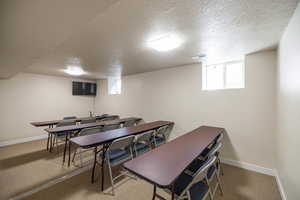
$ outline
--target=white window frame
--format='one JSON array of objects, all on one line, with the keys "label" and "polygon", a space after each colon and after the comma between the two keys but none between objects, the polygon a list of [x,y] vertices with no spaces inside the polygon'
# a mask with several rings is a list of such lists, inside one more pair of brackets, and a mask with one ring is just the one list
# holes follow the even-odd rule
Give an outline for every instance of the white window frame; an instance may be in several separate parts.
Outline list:
[{"label": "white window frame", "polygon": [[[121,77],[108,77],[107,82],[108,95],[120,95],[122,90],[122,81]],[[113,84],[120,84],[119,89],[116,91],[112,91],[112,90],[114,86],[111,85]],[[116,82],[120,81],[119,82],[119,83]]]},{"label": "white window frame", "polygon": [[[222,63],[214,64],[210,64],[206,65],[205,63],[202,63],[202,90],[208,91],[221,90],[228,90],[237,89],[241,89],[245,88],[245,64],[244,60],[236,60],[238,61],[233,61]],[[207,68],[216,65],[223,65],[223,88],[215,89],[208,89],[207,86]],[[234,64],[237,63],[241,63],[242,65],[242,83],[241,87],[237,87],[231,88],[233,87],[227,87],[226,84],[227,84],[226,77],[226,73],[227,67],[225,67],[229,64]]]}]

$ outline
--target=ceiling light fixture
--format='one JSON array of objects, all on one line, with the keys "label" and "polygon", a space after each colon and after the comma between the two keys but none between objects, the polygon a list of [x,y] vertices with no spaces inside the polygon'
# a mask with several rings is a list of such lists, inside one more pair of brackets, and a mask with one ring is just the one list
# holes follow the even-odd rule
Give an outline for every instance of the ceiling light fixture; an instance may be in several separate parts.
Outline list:
[{"label": "ceiling light fixture", "polygon": [[199,55],[193,56],[192,59],[195,60],[199,61],[204,60],[205,60],[206,56],[205,54],[201,54]]},{"label": "ceiling light fixture", "polygon": [[149,40],[147,44],[148,44],[149,47],[154,49],[158,51],[167,51],[172,50],[179,47],[182,43],[182,40],[178,37],[174,35],[166,35],[155,39]]},{"label": "ceiling light fixture", "polygon": [[71,65],[67,67],[68,68],[63,70],[63,71],[68,74],[71,75],[75,76],[79,76],[87,73],[79,66]]}]

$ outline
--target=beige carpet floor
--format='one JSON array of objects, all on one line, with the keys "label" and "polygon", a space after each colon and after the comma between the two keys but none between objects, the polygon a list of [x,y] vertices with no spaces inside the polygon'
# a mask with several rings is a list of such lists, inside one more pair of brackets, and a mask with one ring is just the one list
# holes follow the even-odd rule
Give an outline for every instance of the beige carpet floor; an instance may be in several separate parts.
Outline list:
[{"label": "beige carpet floor", "polygon": [[[0,199],[8,199],[41,186],[56,178],[63,176],[63,175],[79,169],[73,166],[69,168],[62,164],[62,154],[50,153],[45,150],[45,140],[31,142],[0,148]],[[25,199],[69,199],[75,200],[79,199],[128,200],[146,200],[152,198],[152,194],[153,186],[142,180],[135,180],[127,178],[123,178],[118,182],[115,196],[110,195],[110,185],[107,173],[105,173],[105,191],[100,193],[100,171],[97,167],[97,181],[93,184],[90,183],[91,170],[87,171],[35,193]],[[280,194],[278,190],[275,178],[270,176],[264,175],[227,165],[223,165],[225,175],[221,177],[222,184],[224,191],[224,195],[220,197],[219,192],[215,199],[220,200],[280,200]],[[169,195],[159,189],[159,193],[166,198],[170,199]],[[114,172],[118,173],[119,169],[115,169]]]}]

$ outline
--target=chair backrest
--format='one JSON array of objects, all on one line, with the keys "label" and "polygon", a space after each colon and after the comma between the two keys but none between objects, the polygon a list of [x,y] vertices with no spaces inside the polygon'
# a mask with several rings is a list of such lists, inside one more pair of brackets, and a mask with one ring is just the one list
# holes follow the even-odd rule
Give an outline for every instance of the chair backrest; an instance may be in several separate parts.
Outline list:
[{"label": "chair backrest", "polygon": [[157,130],[156,134],[159,135],[161,135],[165,138],[166,142],[169,137],[172,129],[172,127],[170,125],[166,125],[166,126],[161,127]]},{"label": "chair backrest", "polygon": [[87,128],[80,131],[79,134],[80,136],[89,135],[90,135],[101,132],[101,129],[103,128],[99,127],[94,127],[92,128]]},{"label": "chair backrest", "polygon": [[219,143],[221,143],[223,139],[224,135],[224,133],[222,133],[219,135],[218,136],[214,141],[214,142],[209,145],[208,148],[208,149],[212,149],[213,147]]},{"label": "chair backrest", "polygon": [[215,156],[222,146],[222,143],[218,143],[214,145],[210,150],[207,155],[208,158]]},{"label": "chair backrest", "polygon": [[106,121],[119,119],[119,117],[117,116],[108,116],[110,117],[106,117],[100,120],[101,121]]},{"label": "chair backrest", "polygon": [[146,132],[145,132],[136,136],[136,142],[144,142],[148,144],[151,143],[151,137],[153,136],[154,132],[155,131],[148,131]]},{"label": "chair backrest", "polygon": [[66,116],[68,117],[64,117],[63,120],[67,120],[76,119],[78,117],[74,116]]},{"label": "chair backrest", "polygon": [[103,126],[102,131],[107,131],[116,129],[120,128],[120,124],[110,124],[112,125],[107,125]]},{"label": "chair backrest", "polygon": [[224,135],[224,133],[221,133],[218,137],[216,141],[216,143],[218,143],[222,142]]},{"label": "chair backrest", "polygon": [[96,119],[90,119],[88,120],[81,120],[80,124],[84,124],[97,122],[96,121]]},{"label": "chair backrest", "polygon": [[135,119],[133,120],[125,121],[124,125],[122,126],[125,127],[129,127],[137,125],[136,124],[136,120]]},{"label": "chair backrest", "polygon": [[72,120],[68,120],[68,121],[61,122],[56,125],[57,127],[61,127],[66,126],[76,125],[76,121]]},{"label": "chair backrest", "polygon": [[135,136],[133,135],[131,136],[123,137],[115,140],[112,142],[108,149],[108,151],[116,149],[124,149],[132,146],[133,142],[134,142]]},{"label": "chair backrest", "polygon": [[182,192],[179,196],[181,196],[185,195],[188,191],[194,184],[200,182],[198,181],[206,180],[207,182],[207,173],[210,167],[215,164],[217,160],[216,156],[213,156],[206,160],[205,162],[197,171],[193,176],[193,179]]}]

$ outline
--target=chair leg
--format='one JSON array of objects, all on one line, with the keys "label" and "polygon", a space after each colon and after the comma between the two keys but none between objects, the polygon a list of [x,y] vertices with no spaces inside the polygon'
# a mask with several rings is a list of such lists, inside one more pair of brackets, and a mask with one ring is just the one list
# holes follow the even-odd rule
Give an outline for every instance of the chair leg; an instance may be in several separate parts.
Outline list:
[{"label": "chair leg", "polygon": [[56,151],[57,154],[59,154],[59,150],[58,147],[59,149],[58,144],[58,139],[56,135],[54,138],[54,144]]},{"label": "chair leg", "polygon": [[218,184],[217,187],[219,188],[221,196],[223,196],[223,190],[221,186],[221,182],[219,176],[218,172],[217,174],[216,172],[217,184]]},{"label": "chair leg", "polygon": [[115,195],[114,190],[114,181],[112,171],[111,166],[109,161],[107,161],[108,165],[110,178],[111,180],[112,193],[113,197]]},{"label": "chair leg", "polygon": [[[130,146],[131,160],[133,160],[134,159],[133,154],[132,148]],[[130,178],[134,178],[132,179],[137,180],[137,177],[133,175],[134,176],[126,175],[129,176]],[[136,152],[136,157],[137,155],[137,150]]]},{"label": "chair leg", "polygon": [[181,200],[179,199],[184,199],[191,200],[191,196],[189,191],[186,192],[186,197],[180,198],[180,197],[177,199]]},{"label": "chair leg", "polygon": [[221,162],[219,157],[217,157],[217,161],[219,165],[220,171],[222,176],[224,176],[224,172],[222,166],[221,167]]},{"label": "chair leg", "polygon": [[207,177],[205,177],[205,181],[208,186],[208,188],[210,200],[213,200],[213,195],[211,191],[210,185]]},{"label": "chair leg", "polygon": [[56,153],[59,154],[59,142],[60,142],[58,137],[56,136],[55,136],[53,144],[56,150]]},{"label": "chair leg", "polygon": [[[137,148],[136,150],[136,145],[134,145],[135,158],[136,157],[138,156]],[[132,155],[132,157],[133,157],[133,156]]]},{"label": "chair leg", "polygon": [[163,135],[164,140],[163,143],[164,144],[166,144],[167,143],[167,139],[165,135]]},{"label": "chair leg", "polygon": [[224,176],[224,172],[222,166],[220,164],[220,167],[221,175]]},{"label": "chair leg", "polygon": [[82,149],[78,150],[81,152],[79,152],[80,160],[80,166],[83,167],[83,162],[82,153]]},{"label": "chair leg", "polygon": [[[207,193],[206,194],[202,199],[205,200],[207,200],[209,196],[209,200],[213,200],[210,195],[209,192]],[[191,196],[189,194],[188,199],[189,200],[191,200]],[[186,200],[185,198],[184,200]]]},{"label": "chair leg", "polygon": [[77,153],[77,148],[76,148],[73,155],[72,161],[74,164],[75,157]]},{"label": "chair leg", "polygon": [[159,145],[154,137],[155,148],[159,146]]},{"label": "chair leg", "polygon": [[157,131],[156,129],[153,135],[154,147],[155,149],[157,146],[157,142],[155,137],[157,132]]}]

